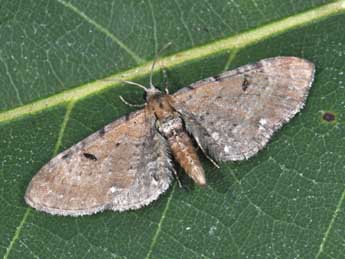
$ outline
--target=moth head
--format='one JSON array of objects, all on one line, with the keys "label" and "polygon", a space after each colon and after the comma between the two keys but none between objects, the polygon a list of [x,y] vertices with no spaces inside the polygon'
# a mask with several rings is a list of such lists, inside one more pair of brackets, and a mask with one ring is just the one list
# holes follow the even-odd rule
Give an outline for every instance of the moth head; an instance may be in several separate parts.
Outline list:
[{"label": "moth head", "polygon": [[[152,97],[157,96],[161,94],[161,91],[154,87],[153,84],[148,88],[138,83],[130,81],[127,81],[123,80],[122,82],[139,87],[144,90],[144,98],[147,103]],[[121,100],[123,102],[127,105],[131,107],[143,107],[146,105],[144,104],[132,104],[124,99],[122,96],[118,96]]]},{"label": "moth head", "polygon": [[156,98],[162,95],[162,93],[159,89],[155,88],[153,85],[149,88],[146,88],[145,90],[144,97],[147,103],[150,99]]},{"label": "moth head", "polygon": [[[150,72],[149,81],[149,88],[135,82],[122,80],[122,82],[128,83],[128,84],[137,86],[144,90],[145,91],[144,96],[145,101],[148,102],[152,99],[152,100],[155,99],[160,96],[163,95],[161,91],[154,86],[153,81],[153,74],[155,66],[156,63],[160,55],[160,53],[172,44],[173,43],[169,42],[158,52],[152,64]],[[127,104],[129,104],[128,102],[124,101],[122,97],[120,95],[121,100]],[[166,93],[168,93],[167,87],[165,90]],[[134,107],[137,105],[129,105]],[[143,106],[145,105],[141,105],[139,106]]]},{"label": "moth head", "polygon": [[153,114],[160,120],[164,120],[164,119],[169,117],[174,111],[173,107],[171,105],[171,96],[165,93],[163,93],[158,90],[160,92],[156,92],[151,95],[147,98],[147,102],[146,105],[148,110]]}]

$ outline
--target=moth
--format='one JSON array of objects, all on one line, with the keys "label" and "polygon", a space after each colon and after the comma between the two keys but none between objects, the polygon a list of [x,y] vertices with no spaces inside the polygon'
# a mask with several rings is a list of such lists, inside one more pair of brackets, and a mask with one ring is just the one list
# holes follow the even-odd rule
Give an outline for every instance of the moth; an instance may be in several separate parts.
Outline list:
[{"label": "moth", "polygon": [[25,195],[25,202],[38,210],[52,214],[76,216],[93,214],[104,210],[123,211],[141,208],[157,199],[159,195],[167,190],[172,181],[175,170],[173,160],[178,163],[197,185],[206,186],[206,177],[196,151],[196,144],[212,162],[244,160],[250,158],[266,145],[273,133],[300,111],[304,105],[314,77],[314,64],[306,60],[295,57],[275,57],[266,59],[199,81],[172,94],[161,92],[151,84],[150,88],[145,88],[146,96],[146,103],[144,108],[116,120],[58,155],[40,169],[30,182]]}]

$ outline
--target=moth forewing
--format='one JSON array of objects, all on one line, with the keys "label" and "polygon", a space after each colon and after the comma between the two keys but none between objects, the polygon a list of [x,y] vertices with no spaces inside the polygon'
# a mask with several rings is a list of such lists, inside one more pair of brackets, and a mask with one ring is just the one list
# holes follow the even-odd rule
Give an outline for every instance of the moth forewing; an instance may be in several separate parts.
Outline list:
[{"label": "moth forewing", "polygon": [[277,57],[262,60],[255,64],[246,65],[224,73],[211,79],[203,80],[193,84],[191,88],[184,88],[173,95],[174,99],[174,108],[182,115],[187,129],[214,158],[219,161],[230,161],[248,159],[262,149],[275,131],[288,121],[303,107],[314,77],[314,65],[307,60],[294,57]]}]

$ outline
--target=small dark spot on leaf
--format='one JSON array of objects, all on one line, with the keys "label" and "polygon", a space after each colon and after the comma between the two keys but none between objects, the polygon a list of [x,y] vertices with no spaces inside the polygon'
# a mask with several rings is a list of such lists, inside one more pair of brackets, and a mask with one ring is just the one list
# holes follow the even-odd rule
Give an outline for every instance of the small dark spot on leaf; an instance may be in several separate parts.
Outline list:
[{"label": "small dark spot on leaf", "polygon": [[89,153],[83,153],[84,156],[88,159],[96,161],[97,159],[98,158],[94,155]]},{"label": "small dark spot on leaf", "polygon": [[122,143],[118,142],[114,145],[117,147]]},{"label": "small dark spot on leaf", "polygon": [[335,118],[336,118],[334,113],[329,112],[325,112],[322,117],[323,119],[324,120],[328,122],[331,122],[335,120]]},{"label": "small dark spot on leaf", "polygon": [[221,99],[223,97],[221,96],[217,96],[216,99]]}]

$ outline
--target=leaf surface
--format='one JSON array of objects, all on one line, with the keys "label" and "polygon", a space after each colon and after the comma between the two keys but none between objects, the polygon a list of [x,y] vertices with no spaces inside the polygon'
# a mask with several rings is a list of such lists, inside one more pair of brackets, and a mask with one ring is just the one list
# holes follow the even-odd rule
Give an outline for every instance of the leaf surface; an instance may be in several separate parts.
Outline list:
[{"label": "leaf surface", "polygon": [[[5,258],[342,258],[344,253],[345,145],[345,33],[345,1],[310,0],[306,1],[247,0],[241,1],[180,1],[70,1],[64,0],[36,1],[2,0],[0,12],[0,174],[0,253]],[[175,185],[157,201],[144,209],[123,213],[108,212],[77,218],[51,216],[28,208],[23,199],[27,185],[34,174],[57,153],[72,145],[113,120],[132,111],[119,100],[119,94],[134,103],[142,102],[142,90],[116,82],[115,77],[146,84],[154,54],[168,42],[174,43],[164,53],[155,71],[154,81],[157,86],[165,85],[160,67],[166,68],[169,88],[173,91],[198,80],[264,58],[281,55],[289,55],[307,58],[316,64],[316,78],[305,107],[301,113],[276,134],[264,150],[248,161],[221,164],[221,169],[217,170],[206,160],[202,158],[209,184],[206,189],[199,189],[181,172],[184,189]]]}]

